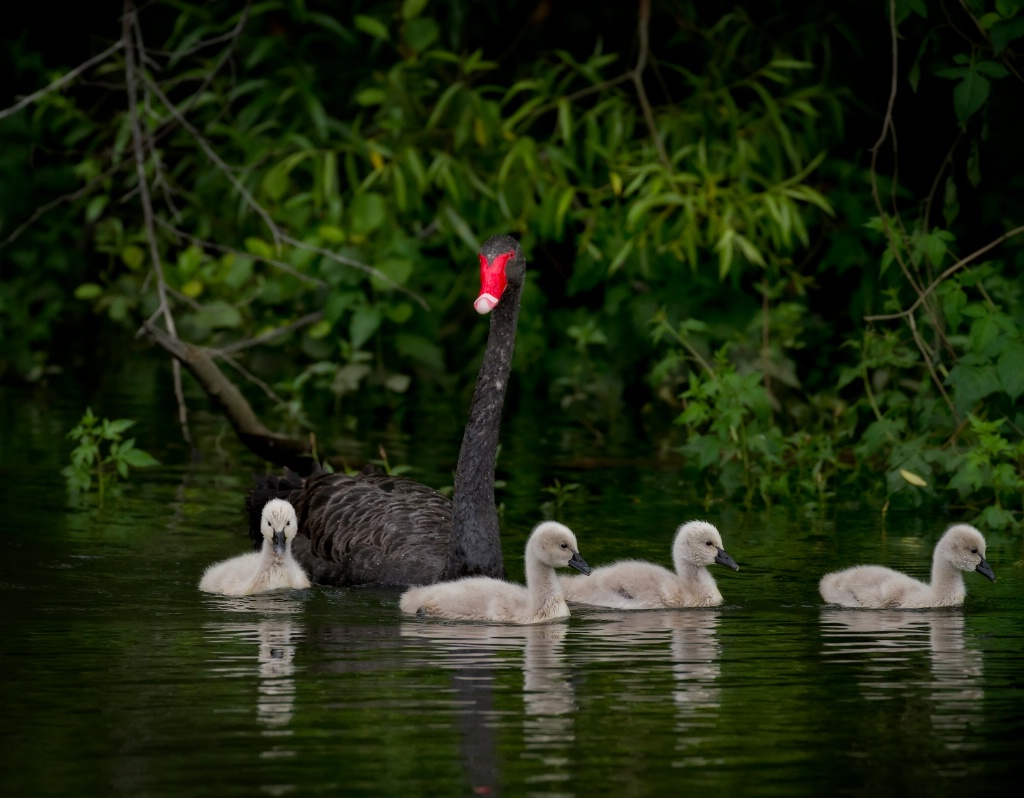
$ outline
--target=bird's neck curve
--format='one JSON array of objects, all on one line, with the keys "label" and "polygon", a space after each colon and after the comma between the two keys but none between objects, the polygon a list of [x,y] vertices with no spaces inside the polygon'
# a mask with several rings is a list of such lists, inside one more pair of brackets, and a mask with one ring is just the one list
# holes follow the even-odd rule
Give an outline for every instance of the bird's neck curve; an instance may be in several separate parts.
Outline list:
[{"label": "bird's neck curve", "polygon": [[446,564],[441,579],[453,579],[465,576],[482,575],[503,578],[505,574],[494,493],[495,469],[503,405],[511,367],[522,288],[521,284],[508,286],[504,296],[492,313],[487,343],[475,388],[456,470],[452,514],[452,530]]}]

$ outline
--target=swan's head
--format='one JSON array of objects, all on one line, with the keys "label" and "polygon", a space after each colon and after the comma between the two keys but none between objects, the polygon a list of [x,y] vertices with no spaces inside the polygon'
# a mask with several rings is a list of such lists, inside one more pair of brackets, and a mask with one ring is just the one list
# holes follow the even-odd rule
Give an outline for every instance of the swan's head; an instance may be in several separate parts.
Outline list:
[{"label": "swan's head", "polygon": [[996,581],[996,577],[991,567],[985,559],[986,544],[983,535],[974,527],[967,524],[957,524],[948,528],[936,547],[936,557],[941,557],[962,571],[976,571],[992,581]]},{"label": "swan's head", "polygon": [[547,521],[538,525],[531,534],[526,547],[526,555],[527,561],[534,559],[553,567],[571,567],[589,576],[591,569],[578,552],[578,546],[575,536],[569,528],[559,522]]},{"label": "swan's head", "polygon": [[703,566],[718,563],[738,572],[739,566],[725,551],[720,533],[714,525],[708,522],[699,520],[687,522],[678,528],[673,548],[673,558],[678,572],[682,563]]},{"label": "swan's head", "polygon": [[474,308],[482,315],[488,313],[499,304],[506,287],[510,282],[514,287],[521,284],[525,274],[525,259],[518,241],[513,237],[506,235],[497,235],[489,238],[483,245],[479,253],[481,278],[480,294],[474,303]]},{"label": "swan's head", "polygon": [[286,551],[287,545],[296,535],[298,528],[296,513],[292,505],[287,501],[280,499],[271,499],[264,507],[261,518],[261,532],[268,544],[273,545],[275,553],[282,554]]}]

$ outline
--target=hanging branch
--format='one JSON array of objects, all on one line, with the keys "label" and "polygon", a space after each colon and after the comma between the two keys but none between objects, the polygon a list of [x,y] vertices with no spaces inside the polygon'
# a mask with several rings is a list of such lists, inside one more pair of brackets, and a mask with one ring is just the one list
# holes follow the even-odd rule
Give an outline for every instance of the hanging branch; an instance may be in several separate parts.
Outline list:
[{"label": "hanging branch", "polygon": [[[933,327],[944,342],[948,343],[941,331],[941,326],[934,309],[926,300],[926,295],[903,257],[881,200],[877,177],[877,163],[880,150],[891,135],[894,160],[897,154],[897,142],[893,119],[893,114],[898,88],[898,35],[896,21],[896,0],[889,0],[889,23],[891,39],[891,77],[890,92],[879,138],[871,148],[870,173],[872,195],[881,220],[882,228],[889,246],[906,280],[918,296],[914,309],[923,304],[925,311],[931,319]],[[953,418],[959,421],[959,415],[942,382],[933,363],[932,354],[918,332],[912,313],[905,313],[912,335],[933,381],[946,403]],[[898,207],[893,217],[900,221]],[[903,231],[904,239],[907,232]]]},{"label": "hanging branch", "polygon": [[124,45],[126,39],[122,38],[101,53],[89,59],[52,82],[45,87],[24,97],[12,106],[0,111],[0,120],[12,115],[44,96],[63,87],[93,66],[104,61]]},{"label": "hanging branch", "polygon": [[[138,25],[133,0],[125,0],[122,24],[122,43],[125,53],[126,90],[140,200],[143,212],[146,237],[157,285],[159,308],[170,336],[177,338],[177,333],[174,318],[169,305],[162,263],[157,242],[153,208],[145,168],[145,159],[142,126],[138,115],[137,88],[137,79],[134,48],[132,42],[133,28]],[[188,425],[188,413],[182,386],[180,363],[172,359],[172,369],[175,394],[178,406],[178,417],[184,440],[192,447],[192,441]]]},{"label": "hanging branch", "polygon": [[658,152],[659,158],[667,172],[672,172],[672,166],[663,142],[658,132],[655,117],[643,84],[643,73],[646,67],[649,54],[649,28],[651,5],[650,0],[640,0],[639,20],[638,22],[639,52],[636,65],[632,71],[631,75],[646,122],[652,139]]},{"label": "hanging branch", "polygon": [[302,475],[308,474],[313,466],[312,447],[309,441],[276,434],[262,424],[252,407],[239,390],[221,371],[206,348],[187,343],[163,331],[150,322],[145,322],[142,328],[149,339],[169,353],[194,376],[210,399],[217,405],[231,424],[242,443],[259,458],[293,470]]}]

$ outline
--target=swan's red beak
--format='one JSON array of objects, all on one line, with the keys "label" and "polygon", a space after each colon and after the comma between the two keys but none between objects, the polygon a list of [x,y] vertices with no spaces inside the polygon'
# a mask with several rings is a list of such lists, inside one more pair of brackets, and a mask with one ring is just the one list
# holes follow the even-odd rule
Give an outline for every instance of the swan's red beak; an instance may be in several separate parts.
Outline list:
[{"label": "swan's red beak", "polygon": [[508,261],[514,254],[514,250],[495,256],[492,261],[488,261],[485,255],[480,254],[481,288],[479,296],[474,303],[474,307],[481,315],[489,313],[499,302],[507,283],[505,268]]}]

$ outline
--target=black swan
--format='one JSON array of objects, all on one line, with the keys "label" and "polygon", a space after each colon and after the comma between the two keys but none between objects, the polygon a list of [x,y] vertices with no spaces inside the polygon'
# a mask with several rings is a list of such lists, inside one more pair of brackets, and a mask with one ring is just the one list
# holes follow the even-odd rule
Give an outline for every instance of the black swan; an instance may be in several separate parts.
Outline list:
[{"label": "black swan", "polygon": [[481,315],[493,311],[486,348],[478,376],[458,460],[452,501],[433,489],[409,479],[377,473],[347,474],[318,472],[302,480],[292,474],[257,477],[257,487],[246,496],[252,541],[260,541],[258,521],[262,507],[270,498],[285,498],[297,508],[300,533],[292,546],[296,558],[315,582],[332,585],[376,584],[391,585],[422,585],[469,576],[505,577],[494,491],[494,477],[502,410],[511,364],[526,263],[519,243],[508,234],[489,237],[480,250],[481,291],[473,306]]}]

